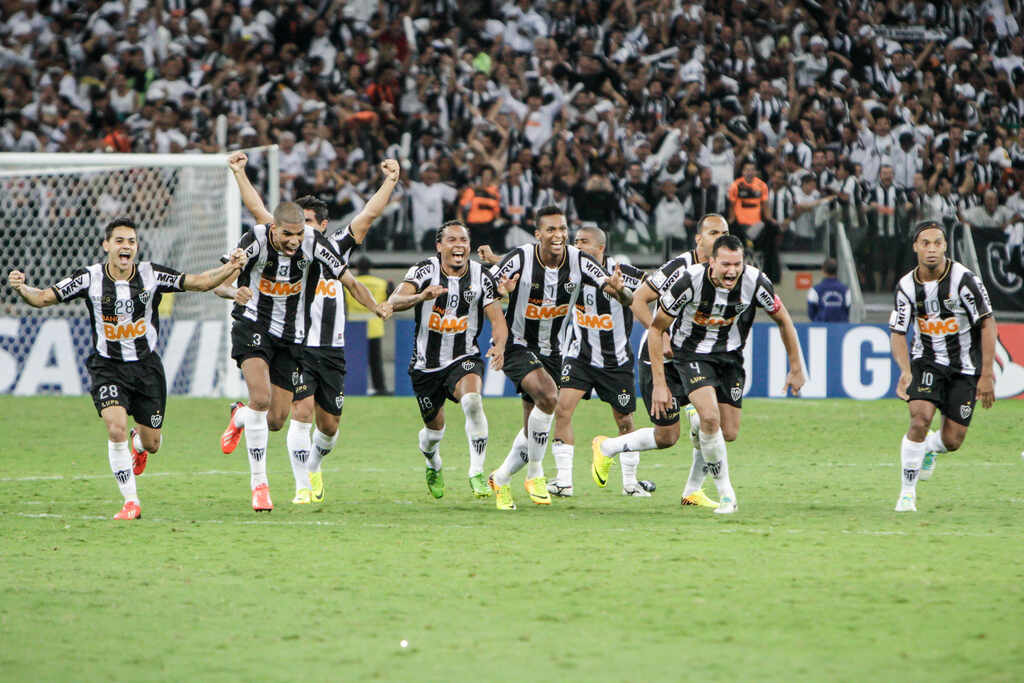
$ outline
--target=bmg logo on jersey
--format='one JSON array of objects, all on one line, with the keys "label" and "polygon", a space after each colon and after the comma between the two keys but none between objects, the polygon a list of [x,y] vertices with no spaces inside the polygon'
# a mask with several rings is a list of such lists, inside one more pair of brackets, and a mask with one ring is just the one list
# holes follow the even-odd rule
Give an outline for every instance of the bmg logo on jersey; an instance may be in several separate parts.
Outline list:
[{"label": "bmg logo on jersey", "polygon": [[598,330],[609,330],[613,329],[613,317],[609,314],[604,314],[600,315],[592,314],[587,314],[577,310],[575,317],[576,323],[581,327]]},{"label": "bmg logo on jersey", "polygon": [[300,293],[303,287],[303,283],[301,280],[295,283],[270,281],[262,277],[258,284],[258,290],[263,294],[274,297],[285,297],[294,295]]},{"label": "bmg logo on jersey", "polygon": [[103,324],[104,336],[108,341],[118,341],[138,338],[145,335],[148,330],[145,319],[141,319],[133,323],[131,322],[119,324],[113,324],[107,323]]},{"label": "bmg logo on jersey", "polygon": [[450,334],[464,332],[468,329],[468,317],[464,316],[460,317],[442,316],[433,311],[428,318],[428,328],[432,331],[444,334]]},{"label": "bmg logo on jersey", "polygon": [[527,319],[538,320],[546,320],[563,317],[569,313],[569,305],[565,304],[554,306],[541,305],[530,303],[525,308],[524,315]]},{"label": "bmg logo on jersey", "polygon": [[918,318],[917,321],[918,327],[921,333],[931,335],[944,335],[957,333],[960,329],[957,319],[952,317],[947,319],[929,320]]}]

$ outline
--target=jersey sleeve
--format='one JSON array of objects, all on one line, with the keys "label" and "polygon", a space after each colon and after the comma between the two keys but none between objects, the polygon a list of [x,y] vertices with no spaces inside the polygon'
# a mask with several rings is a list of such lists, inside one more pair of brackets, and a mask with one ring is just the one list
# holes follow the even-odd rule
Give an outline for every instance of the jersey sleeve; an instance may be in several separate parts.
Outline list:
[{"label": "jersey sleeve", "polygon": [[[252,260],[258,256],[260,248],[260,244],[256,237],[255,230],[247,230],[242,235],[238,243],[237,248],[242,249],[245,253],[247,259]],[[225,263],[229,260],[227,254],[220,259]]]},{"label": "jersey sleeve", "polygon": [[89,271],[84,268],[80,268],[51,287],[58,302],[64,302],[85,296],[90,286],[91,278]]},{"label": "jersey sleeve", "polygon": [[906,335],[913,320],[914,316],[914,309],[913,302],[909,296],[905,293],[901,287],[897,286],[894,299],[894,307],[890,316],[889,327],[891,332]]},{"label": "jersey sleeve", "polygon": [[595,260],[586,253],[580,252],[580,269],[582,280],[602,289],[610,274]]},{"label": "jersey sleeve", "polygon": [[153,263],[151,266],[156,280],[158,292],[180,292],[184,291],[184,274],[169,267]]},{"label": "jersey sleeve", "polygon": [[350,261],[351,253],[358,244],[355,239],[351,231],[350,225],[343,230],[335,232],[329,239],[341,258],[346,264]]},{"label": "jersey sleeve", "polygon": [[523,265],[523,253],[522,249],[515,249],[504,257],[499,263],[491,267],[490,273],[496,282],[500,282],[503,278],[510,278],[522,271]]},{"label": "jersey sleeve", "polygon": [[972,327],[976,326],[985,318],[991,316],[993,312],[988,293],[981,279],[975,273],[969,273],[962,278],[960,287],[959,296]]},{"label": "jersey sleeve", "polygon": [[500,301],[500,297],[498,291],[497,284],[493,277],[488,271],[484,270],[481,274],[482,298],[482,306],[485,307],[495,302]]},{"label": "jersey sleeve", "polygon": [[323,266],[326,272],[330,274],[332,278],[336,279],[340,278],[346,269],[346,265],[331,242],[318,231],[314,230],[313,258]]},{"label": "jersey sleeve", "polygon": [[619,266],[622,274],[624,285],[631,290],[636,290],[643,282],[645,278],[645,273],[641,270],[629,264],[620,264]]},{"label": "jersey sleeve", "polygon": [[434,262],[429,259],[410,267],[402,281],[408,282],[414,286],[417,292],[422,291],[429,283],[433,277],[434,269]]},{"label": "jersey sleeve", "polygon": [[682,274],[685,270],[686,265],[680,256],[664,264],[660,267],[652,274],[645,277],[645,282],[650,286],[652,290],[660,295],[676,281]]},{"label": "jersey sleeve", "polygon": [[687,272],[683,270],[683,275],[676,280],[673,284],[664,290],[659,298],[659,307],[671,316],[678,316],[686,305],[692,300],[694,295],[691,275]]},{"label": "jersey sleeve", "polygon": [[782,302],[775,292],[773,282],[762,272],[758,274],[754,298],[755,304],[770,314],[776,314],[782,307]]}]

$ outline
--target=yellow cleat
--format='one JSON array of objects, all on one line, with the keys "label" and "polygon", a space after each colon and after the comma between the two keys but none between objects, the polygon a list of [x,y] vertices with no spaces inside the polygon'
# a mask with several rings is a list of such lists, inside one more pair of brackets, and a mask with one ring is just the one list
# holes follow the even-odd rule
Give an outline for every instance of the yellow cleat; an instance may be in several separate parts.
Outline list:
[{"label": "yellow cleat", "polygon": [[323,481],[323,476],[321,471],[308,474],[311,485],[311,498],[313,503],[322,503],[325,499],[325,493]]},{"label": "yellow cleat", "polygon": [[608,457],[603,454],[601,450],[601,444],[609,437],[603,436],[596,436],[592,442],[592,476],[594,481],[599,487],[604,488],[607,483],[609,471],[615,457]]},{"label": "yellow cleat", "polygon": [[704,493],[703,489],[698,489],[697,491],[685,497],[681,498],[681,506],[697,506],[711,508],[719,508],[719,503],[711,499]]},{"label": "yellow cleat", "polygon": [[509,485],[500,486],[496,484],[492,474],[488,480],[489,487],[495,492],[496,508],[500,510],[516,510],[517,508],[511,493],[511,489]]},{"label": "yellow cleat", "polygon": [[541,476],[531,479],[526,479],[524,485],[531,499],[535,504],[542,505],[551,505],[551,498],[547,488],[547,482],[545,477]]},{"label": "yellow cleat", "polygon": [[298,505],[309,504],[312,502],[312,493],[310,489],[305,489],[305,488],[297,491],[295,496],[291,502]]}]

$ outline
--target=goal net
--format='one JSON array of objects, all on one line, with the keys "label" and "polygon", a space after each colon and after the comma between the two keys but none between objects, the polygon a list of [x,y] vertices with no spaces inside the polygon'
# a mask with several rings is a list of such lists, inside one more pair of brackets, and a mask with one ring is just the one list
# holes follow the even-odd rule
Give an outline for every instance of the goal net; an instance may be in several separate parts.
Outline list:
[{"label": "goal net", "polygon": [[[42,288],[52,285],[76,269],[105,259],[102,243],[105,225],[116,216],[129,215],[138,226],[139,260],[150,260],[191,274],[217,266],[221,255],[237,243],[240,227],[240,199],[224,155],[0,154],[0,270],[5,281],[10,270],[22,270],[29,285]],[[6,291],[0,311],[0,393],[31,394],[80,394],[90,390],[85,362],[92,350],[88,314],[80,300],[37,310],[22,302],[4,283]],[[165,365],[169,393],[205,396],[236,394],[239,388],[237,370],[229,360],[229,303],[208,292],[165,295],[160,308],[161,325],[159,350]]]}]

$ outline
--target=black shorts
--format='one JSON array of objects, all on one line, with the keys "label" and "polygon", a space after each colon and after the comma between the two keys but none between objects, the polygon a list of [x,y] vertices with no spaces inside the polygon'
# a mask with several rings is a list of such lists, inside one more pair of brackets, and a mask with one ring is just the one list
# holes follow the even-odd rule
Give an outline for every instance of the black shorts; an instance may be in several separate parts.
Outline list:
[{"label": "black shorts", "polygon": [[338,416],[342,414],[344,399],[344,381],[346,368],[344,348],[320,347],[304,347],[299,355],[301,372],[294,389],[294,400],[298,401],[313,395],[316,404],[328,413]]},{"label": "black shorts", "polygon": [[409,371],[413,388],[424,423],[429,422],[435,418],[443,406],[446,399],[456,402],[454,394],[457,383],[468,374],[475,374],[483,378],[484,364],[481,358],[473,356],[461,359],[440,370],[429,372],[414,370]]},{"label": "black shorts", "polygon": [[657,418],[653,415],[652,408],[653,380],[650,364],[641,362],[639,366],[639,378],[642,395],[650,419],[653,424],[661,426],[668,426],[678,423],[680,410],[688,401],[687,392],[677,369],[672,362],[665,363],[664,368],[666,381],[672,400],[670,407],[665,417]]},{"label": "black shorts", "polygon": [[557,386],[561,370],[562,360],[560,356],[542,356],[522,346],[516,345],[511,345],[506,348],[504,356],[503,373],[514,383],[517,393],[524,394],[521,384],[524,378],[539,367],[544,369]]},{"label": "black shorts", "polygon": [[620,368],[608,369],[595,368],[589,363],[577,358],[565,358],[562,364],[557,384],[561,388],[577,389],[585,392],[585,398],[589,398],[590,391],[594,391],[600,399],[621,414],[632,414],[636,410],[635,381],[631,368],[624,366]]},{"label": "black shorts", "polygon": [[254,357],[263,358],[268,364],[271,384],[292,392],[300,380],[300,355],[303,347],[285,342],[273,336],[250,321],[242,319],[233,319],[231,333],[231,355],[240,369],[244,360]]},{"label": "black shorts", "polygon": [[162,428],[165,412],[167,387],[164,370],[160,356],[154,352],[137,361],[116,361],[94,354],[89,357],[87,365],[91,381],[91,395],[99,415],[103,409],[114,406],[122,406],[136,423],[155,429]]},{"label": "black shorts", "polygon": [[912,378],[907,390],[910,400],[924,400],[935,404],[944,417],[964,426],[969,426],[975,409],[978,377],[957,372],[947,367],[921,360],[915,360],[911,362]]},{"label": "black shorts", "polygon": [[684,384],[685,389],[688,394],[701,387],[710,386],[715,388],[718,402],[741,408],[746,376],[741,355],[730,353],[692,355],[682,358],[674,358],[673,362]]}]

